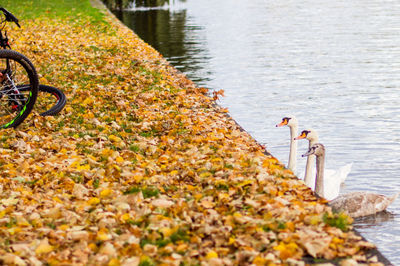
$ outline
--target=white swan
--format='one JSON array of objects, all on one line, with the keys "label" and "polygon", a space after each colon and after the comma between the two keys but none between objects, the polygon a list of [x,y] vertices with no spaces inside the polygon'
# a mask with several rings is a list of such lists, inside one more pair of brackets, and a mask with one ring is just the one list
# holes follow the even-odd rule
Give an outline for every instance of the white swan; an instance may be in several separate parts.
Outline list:
[{"label": "white swan", "polygon": [[276,127],[287,126],[290,128],[290,149],[288,165],[288,169],[289,169],[294,173],[296,172],[297,162],[297,157],[296,159],[297,153],[297,143],[298,142],[294,141],[294,137],[297,136],[298,130],[298,123],[296,117],[292,115],[282,118],[282,119],[281,123],[277,124]]},{"label": "white swan", "polygon": [[[325,198],[329,200],[336,198],[339,194],[340,189],[340,185],[344,182],[351,170],[353,163],[349,163],[341,167],[337,170],[327,169],[324,170],[325,180],[325,185],[327,193],[325,194]],[[315,168],[312,167],[315,163],[315,156],[311,154],[307,159],[305,174],[304,180],[307,186],[308,186],[314,190],[315,182]],[[317,132],[313,129],[309,129],[307,130],[303,130],[299,136],[294,139],[296,140],[303,139],[307,139],[309,142],[309,148],[313,145],[318,142],[318,136]]]},{"label": "white swan", "polygon": [[[308,187],[309,187],[313,190],[314,190],[315,182],[315,170],[313,174],[313,165],[315,165],[315,155],[311,155],[307,157],[307,159],[305,173],[304,177],[304,181]],[[296,140],[302,139],[306,138],[309,142],[309,148],[314,144],[318,142],[318,135],[316,131],[311,129],[309,130],[303,130],[301,134],[295,138],[293,139]]]},{"label": "white swan", "polygon": [[[277,124],[276,127],[287,126],[290,128],[290,149],[288,167],[290,169],[295,173],[297,165],[297,160],[296,156],[297,152],[297,144],[295,140],[301,139],[305,139],[309,140],[309,148],[318,141],[318,135],[316,131],[312,129],[302,131],[300,135],[295,138],[293,137],[297,135],[298,127],[298,122],[295,116],[291,115],[283,118],[281,123]],[[336,171],[329,169],[325,169],[325,173],[326,179],[325,183],[326,185],[326,189],[325,198],[329,200],[336,198],[339,194],[341,184],[348,175],[351,170],[352,162],[342,167]],[[315,163],[315,156],[312,155],[307,158],[306,169],[304,178],[304,182],[313,190],[315,190],[315,169],[313,166]]]},{"label": "white swan", "polygon": [[[367,192],[352,192],[338,197],[335,199],[329,202],[329,204],[334,210],[341,211],[345,211],[353,218],[375,214],[384,210],[396,199],[399,193],[389,197],[383,195]],[[316,155],[316,163],[317,173],[315,185],[315,191],[318,196],[325,197],[326,192],[324,182],[325,182],[324,177],[325,148],[322,144],[316,142],[302,157],[313,155]]]}]

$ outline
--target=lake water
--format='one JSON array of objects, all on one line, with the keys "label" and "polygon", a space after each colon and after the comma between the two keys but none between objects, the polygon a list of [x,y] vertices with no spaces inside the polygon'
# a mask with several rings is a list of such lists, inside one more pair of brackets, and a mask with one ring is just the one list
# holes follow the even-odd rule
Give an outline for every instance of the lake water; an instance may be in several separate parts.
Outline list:
[{"label": "lake water", "polygon": [[[255,0],[249,1],[229,0],[177,0],[161,7],[146,8],[142,7],[129,9],[117,15],[143,39],[154,47],[175,66],[199,85],[225,91],[225,96],[219,104],[228,108],[232,117],[275,156],[286,164],[289,150],[289,128],[275,128],[285,114],[295,114],[299,121],[300,130],[311,127],[319,132],[320,142],[325,144],[327,151],[327,168],[336,168],[353,161],[353,168],[341,192],[368,191],[391,195],[400,190],[400,0],[388,0],[321,1],[313,0],[298,1],[292,0],[275,1]],[[395,264],[400,265],[400,199],[396,199],[385,214],[356,221],[356,228],[369,240],[376,244],[383,255]],[[305,159],[298,157],[299,177],[303,176]],[[299,155],[305,152],[308,144],[304,141],[299,141]]]}]

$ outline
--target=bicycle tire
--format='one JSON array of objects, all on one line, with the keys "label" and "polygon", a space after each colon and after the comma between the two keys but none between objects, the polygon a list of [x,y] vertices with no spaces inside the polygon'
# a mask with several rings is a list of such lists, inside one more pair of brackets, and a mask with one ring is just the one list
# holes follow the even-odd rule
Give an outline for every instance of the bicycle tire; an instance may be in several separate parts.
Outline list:
[{"label": "bicycle tire", "polygon": [[51,86],[39,84],[39,91],[48,93],[55,97],[56,101],[56,102],[51,108],[44,112],[40,113],[41,116],[53,116],[59,113],[65,107],[67,100],[67,99],[64,93],[59,89]]},{"label": "bicycle tire", "polygon": [[[24,121],[31,112],[36,101],[38,92],[39,82],[37,73],[33,65],[27,57],[20,53],[12,50],[2,49],[4,50],[0,50],[0,129],[5,128],[16,127]],[[27,87],[25,94],[21,93],[17,88],[20,82],[24,82]]]},{"label": "bicycle tire", "polygon": [[[34,108],[35,109],[39,109],[39,112],[40,111],[44,111],[40,113],[41,116],[53,116],[57,114],[65,107],[67,99],[64,93],[59,89],[51,86],[39,84],[39,92]],[[25,90],[25,86],[23,85],[17,89],[23,91]],[[41,93],[40,92],[42,92],[46,93],[46,96]],[[50,104],[52,108],[48,109],[48,107]],[[47,98],[50,97],[51,99]]]},{"label": "bicycle tire", "polygon": [[57,114],[65,107],[67,100],[67,99],[64,93],[59,89],[51,86],[45,85],[39,85],[39,91],[46,92],[52,94],[57,100],[55,105],[54,105],[48,110],[39,114],[42,116],[56,115]]}]

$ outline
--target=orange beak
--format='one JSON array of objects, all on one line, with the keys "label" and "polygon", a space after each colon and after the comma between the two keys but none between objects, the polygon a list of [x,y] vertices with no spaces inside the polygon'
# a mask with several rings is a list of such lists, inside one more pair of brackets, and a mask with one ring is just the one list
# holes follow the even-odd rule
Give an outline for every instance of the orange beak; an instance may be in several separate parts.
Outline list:
[{"label": "orange beak", "polygon": [[276,127],[281,127],[287,125],[288,121],[285,119],[283,119],[281,123],[277,124]]},{"label": "orange beak", "polygon": [[302,134],[295,138],[293,139],[295,140],[304,139],[308,136],[304,133],[302,133]]}]

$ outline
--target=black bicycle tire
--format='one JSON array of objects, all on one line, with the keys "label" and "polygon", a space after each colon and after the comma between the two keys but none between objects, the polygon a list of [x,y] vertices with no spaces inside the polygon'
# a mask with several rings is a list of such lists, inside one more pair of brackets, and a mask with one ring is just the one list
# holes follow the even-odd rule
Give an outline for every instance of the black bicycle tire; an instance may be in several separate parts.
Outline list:
[{"label": "black bicycle tire", "polygon": [[56,104],[46,111],[41,113],[40,115],[43,116],[53,116],[59,113],[65,107],[67,100],[67,99],[64,93],[59,89],[55,87],[40,84],[39,87],[39,91],[46,92],[52,94],[56,96],[57,100]]},{"label": "black bicycle tire", "polygon": [[[47,85],[45,85],[39,84],[39,91],[44,92],[51,94],[55,96],[57,100],[55,104],[49,109],[39,114],[42,116],[53,116],[59,113],[65,107],[67,100],[67,99],[64,93],[59,89],[58,88]],[[19,88],[20,90],[24,90],[24,88]]]},{"label": "black bicycle tire", "polygon": [[13,127],[15,128],[23,122],[31,112],[35,104],[38,92],[39,82],[38,76],[35,68],[31,62],[27,57],[20,53],[13,50],[1,49],[0,52],[0,58],[7,59],[11,59],[17,62],[24,68],[28,75],[31,89],[31,94],[28,101],[25,104],[22,111],[21,110],[14,119],[4,125],[0,124],[0,128],[8,128]]}]

